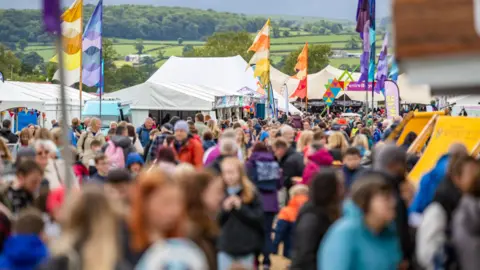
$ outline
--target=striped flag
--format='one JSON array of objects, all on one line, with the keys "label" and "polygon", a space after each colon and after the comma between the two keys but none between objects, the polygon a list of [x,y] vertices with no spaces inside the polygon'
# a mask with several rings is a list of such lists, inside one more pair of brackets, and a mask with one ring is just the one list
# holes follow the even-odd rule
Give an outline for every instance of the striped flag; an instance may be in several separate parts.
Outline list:
[{"label": "striped flag", "polygon": [[377,93],[385,91],[384,90],[385,82],[387,78],[388,74],[388,34],[385,34],[384,40],[383,43],[378,62],[376,78],[375,90]]},{"label": "striped flag", "polygon": [[56,34],[60,33],[61,29],[60,8],[60,0],[44,0],[43,18],[46,32],[47,31]]},{"label": "striped flag", "polygon": [[102,73],[102,26],[103,4],[104,1],[100,0],[95,9],[85,29],[83,40],[83,49],[82,80],[84,84],[90,87],[98,86],[101,89]]},{"label": "striped flag", "polygon": [[[83,0],[76,0],[69,9],[66,10],[61,17],[62,21],[61,26],[62,31],[64,62],[65,80],[63,85],[72,85],[75,83],[80,81],[81,57],[82,52],[81,48],[82,46],[82,28]],[[57,71],[53,78],[59,81],[59,71]],[[51,59],[51,62],[55,62],[58,63],[58,55]]]}]

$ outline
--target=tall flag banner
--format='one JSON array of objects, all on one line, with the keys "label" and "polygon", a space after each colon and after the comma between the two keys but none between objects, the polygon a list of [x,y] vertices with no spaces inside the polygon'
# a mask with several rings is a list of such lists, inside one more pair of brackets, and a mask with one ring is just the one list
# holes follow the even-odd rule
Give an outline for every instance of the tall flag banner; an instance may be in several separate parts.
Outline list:
[{"label": "tall flag banner", "polygon": [[98,95],[100,98],[100,102],[102,96],[104,93],[104,61],[102,58],[101,64],[101,68],[100,73],[101,71],[99,86],[97,90],[96,95]]},{"label": "tall flag banner", "polygon": [[292,94],[291,97],[297,97],[303,99],[308,96],[307,95],[307,91],[308,84],[307,86],[308,68],[308,43],[306,43],[303,49],[299,55],[297,59],[297,64],[296,64],[294,69],[297,73],[296,75],[292,76],[300,81],[296,89]]},{"label": "tall flag banner", "polygon": [[343,82],[340,81],[335,78],[335,79],[331,81],[329,79],[329,82],[326,86],[325,84],[326,90],[324,94],[323,99],[327,106],[330,107],[333,103],[336,97],[342,89],[344,86]]},{"label": "tall flag banner", "polygon": [[369,31],[370,49],[370,58],[368,76],[368,80],[373,82],[374,81],[375,71],[376,49],[376,25],[375,10],[376,0],[369,0],[369,17],[370,27]]},{"label": "tall flag banner", "polygon": [[385,81],[387,80],[388,74],[388,34],[385,34],[384,40],[383,43],[378,62],[376,78],[375,91],[376,93],[384,92]]},{"label": "tall flag banner", "polygon": [[385,82],[385,107],[387,115],[387,119],[392,119],[400,114],[400,106],[399,89],[396,83],[392,81],[388,80],[386,81]]},{"label": "tall flag banner", "polygon": [[[64,85],[72,85],[75,83],[80,81],[81,57],[82,51],[81,49],[82,45],[82,24],[83,4],[83,0],[76,0],[69,9],[66,10],[61,17],[62,22],[61,25],[61,30],[63,42],[63,54],[65,78]],[[54,75],[53,79],[59,80],[59,72],[57,71]],[[58,55],[57,55],[50,60],[58,63]]]},{"label": "tall flag banner", "polygon": [[268,97],[269,102],[272,109],[272,116],[274,116],[276,110],[275,107],[275,103],[270,101],[274,99],[273,94],[273,89],[270,82],[270,64],[269,60],[270,48],[270,33],[271,23],[269,18],[266,23],[259,32],[255,38],[253,43],[248,50],[255,52],[251,59],[249,63],[250,66],[254,67],[254,76],[259,78],[260,83],[266,90]]},{"label": "tall flag banner", "polygon": [[101,89],[102,73],[102,28],[103,0],[100,0],[95,9],[85,29],[83,40],[82,81],[86,86],[92,87],[97,86]]},{"label": "tall flag banner", "polygon": [[44,19],[45,30],[51,33],[55,34],[60,33],[61,29],[60,12],[60,0],[44,0],[43,21]]},{"label": "tall flag banner", "polygon": [[363,36],[363,51],[360,57],[360,70],[361,74],[359,79],[359,83],[368,81],[368,74],[370,55],[370,44],[369,35],[370,23],[367,19],[367,21],[364,26]]}]

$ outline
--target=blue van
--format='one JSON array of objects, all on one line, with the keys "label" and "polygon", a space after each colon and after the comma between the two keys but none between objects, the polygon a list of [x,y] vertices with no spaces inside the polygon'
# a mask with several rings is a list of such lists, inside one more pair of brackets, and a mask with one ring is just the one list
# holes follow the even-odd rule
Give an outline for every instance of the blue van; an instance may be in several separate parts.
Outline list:
[{"label": "blue van", "polygon": [[101,119],[102,126],[101,127],[103,133],[105,134],[108,132],[109,126],[111,122],[117,122],[121,121],[128,120],[128,115],[130,115],[130,109],[129,105],[123,105],[117,100],[108,100],[102,99],[101,106],[99,100],[89,100],[85,102],[82,112],[82,119],[89,117],[89,118],[94,117]]}]

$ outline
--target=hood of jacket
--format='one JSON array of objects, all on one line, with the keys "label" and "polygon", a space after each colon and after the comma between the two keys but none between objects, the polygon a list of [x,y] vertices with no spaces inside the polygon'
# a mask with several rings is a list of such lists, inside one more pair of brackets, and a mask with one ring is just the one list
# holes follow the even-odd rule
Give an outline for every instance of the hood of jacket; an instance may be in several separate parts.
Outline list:
[{"label": "hood of jacket", "polygon": [[111,141],[118,147],[127,148],[132,144],[132,142],[129,137],[125,136],[120,136],[116,135],[111,137]]},{"label": "hood of jacket", "polygon": [[458,207],[458,215],[462,215],[462,224],[467,231],[476,236],[480,236],[480,200],[476,199],[471,196],[463,196],[460,203]]},{"label": "hood of jacket", "polygon": [[8,269],[32,269],[48,256],[48,250],[45,245],[37,235],[30,234],[28,235],[17,235],[9,237],[6,241],[4,247],[3,254],[4,258],[8,263],[11,268],[5,268]]},{"label": "hood of jacket", "polygon": [[273,154],[269,152],[253,152],[250,157],[250,160],[253,161],[275,161],[275,158]]},{"label": "hood of jacket", "polygon": [[11,134],[12,134],[11,130],[6,128],[1,128],[0,131],[0,135],[4,136],[5,137],[10,135]]},{"label": "hood of jacket", "polygon": [[322,166],[331,166],[334,160],[332,156],[327,149],[321,149],[316,152],[308,157],[308,159],[316,163],[317,165]]}]

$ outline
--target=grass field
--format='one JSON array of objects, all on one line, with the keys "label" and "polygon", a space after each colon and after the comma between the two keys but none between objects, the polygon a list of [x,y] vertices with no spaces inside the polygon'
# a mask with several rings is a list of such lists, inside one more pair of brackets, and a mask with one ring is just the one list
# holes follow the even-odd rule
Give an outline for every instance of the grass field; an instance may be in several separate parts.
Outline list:
[{"label": "grass field", "polygon": [[337,67],[338,67],[343,64],[346,64],[350,66],[355,66],[360,64],[360,59],[358,58],[331,58],[330,61],[330,65]]}]

